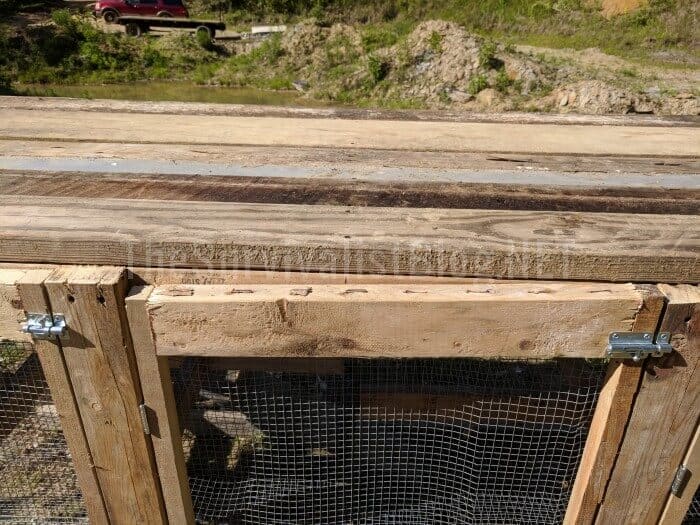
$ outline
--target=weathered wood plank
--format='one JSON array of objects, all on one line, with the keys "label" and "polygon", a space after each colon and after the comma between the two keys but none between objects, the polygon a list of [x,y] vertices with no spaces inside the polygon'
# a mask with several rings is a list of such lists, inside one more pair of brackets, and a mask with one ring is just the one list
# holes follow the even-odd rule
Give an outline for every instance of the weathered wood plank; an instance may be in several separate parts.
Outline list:
[{"label": "weathered wood plank", "polygon": [[25,318],[25,313],[19,291],[17,290],[16,283],[26,276],[36,273],[30,269],[25,270],[12,268],[0,267],[0,341],[5,340],[20,342],[32,342],[31,336],[20,331],[20,324]]},{"label": "weathered wood plank", "polygon": [[305,178],[187,175],[154,175],[94,173],[0,172],[0,194],[26,196],[87,197],[192,201],[243,202],[279,204],[308,204],[416,208],[527,210],[545,210],[621,213],[700,214],[700,188],[671,188],[616,186],[613,175],[605,179],[606,187],[583,187],[574,180],[568,185],[554,185],[533,181],[526,184],[491,183],[424,182],[405,180],[381,182],[362,180],[338,180],[338,176],[328,177],[310,176]]},{"label": "weathered wood plank", "polygon": [[[175,148],[167,144],[141,144],[134,142],[120,143],[118,158],[113,143],[94,141],[33,140],[29,138],[20,140],[0,139],[0,153],[3,167],[17,166],[17,158],[37,159],[36,167],[46,167],[64,162],[79,161],[81,166],[92,165],[109,161],[112,168],[130,166],[137,167],[139,173],[172,174],[187,166],[193,175],[231,173],[236,166],[246,167],[249,173],[280,166],[296,166],[300,168],[316,168],[329,175],[346,173],[361,180],[368,170],[386,174],[394,169],[409,168],[417,180],[425,176],[427,172],[438,173],[441,179],[456,171],[475,170],[481,172],[490,171],[522,170],[526,172],[559,172],[588,177],[587,185],[594,185],[610,174],[666,175],[671,174],[695,175],[700,168],[700,160],[696,157],[670,158],[651,151],[639,156],[598,155],[594,156],[544,154],[537,152],[515,155],[496,153],[462,152],[422,152],[366,149],[238,146],[182,144]],[[654,185],[662,185],[666,176],[654,181]],[[200,168],[195,171],[192,167],[198,164]],[[8,157],[14,161],[9,164]]]},{"label": "weathered wood plank", "polygon": [[681,525],[687,513],[696,492],[700,486],[700,424],[696,430],[695,434],[682,463],[687,468],[690,473],[690,477],[680,496],[670,494],[660,521],[658,525]]},{"label": "weathered wood plank", "polygon": [[396,285],[317,285],[177,286],[156,288],[149,298],[148,305],[157,354],[232,357],[521,357],[543,358],[562,357],[603,357],[610,331],[630,330],[643,303],[643,294],[630,284],[605,284],[560,283],[541,286],[535,284],[445,285],[400,286]]},{"label": "weathered wood plank", "polygon": [[660,517],[667,499],[674,474],[684,455],[694,432],[700,415],[700,287],[684,285],[677,286],[659,285],[659,289],[667,296],[668,302],[660,330],[671,332],[675,351],[667,357],[650,359],[646,362],[642,382],[615,466],[596,520],[598,525],[606,525],[611,523],[646,524],[656,523]]},{"label": "weathered wood plank", "polygon": [[174,524],[186,523],[191,525],[195,521],[186,468],[176,405],[167,357],[156,356],[146,304],[153,287],[139,287],[132,289],[126,300],[126,306],[143,392],[151,429],[151,437],[169,523]]},{"label": "weathered wood plank", "polygon": [[602,214],[510,211],[370,208],[158,201],[24,197],[0,197],[0,261],[213,268],[459,276],[479,276],[506,278],[626,281],[698,282],[700,277],[700,216]]},{"label": "weathered wood plank", "polygon": [[158,524],[166,522],[160,494],[160,487],[149,443],[142,427],[139,408],[142,399],[135,359],[124,312],[124,303],[126,281],[123,269],[99,267],[64,267],[56,270],[46,279],[45,284],[53,310],[64,313],[69,328],[69,338],[62,343],[65,361],[70,376],[110,521],[114,524]]},{"label": "weathered wood plank", "polygon": [[[632,407],[633,401],[640,382],[641,366],[629,360],[612,360],[609,366],[604,385],[600,393],[575,482],[572,491],[564,521],[564,525],[590,525],[593,521],[604,494],[616,456],[621,444]],[[644,294],[644,304],[636,316],[632,330],[654,332],[658,325],[664,304],[664,295],[654,286],[638,287]]]},{"label": "weathered wood plank", "polygon": [[[99,483],[72,386],[62,354],[60,345],[56,341],[44,340],[37,340],[33,344],[42,366],[43,372],[51,393],[71,457],[90,522],[97,524],[108,524],[109,522]],[[52,272],[51,270],[29,269],[21,272],[21,277],[15,274],[17,294],[21,299],[22,308],[28,312],[37,313],[51,313],[43,282]],[[12,272],[3,270],[0,274],[0,280],[7,283]]]},{"label": "weathered wood plank", "polygon": [[26,109],[0,108],[0,137],[12,139],[24,138],[58,140],[184,144],[207,144],[272,146],[365,148],[422,151],[491,152],[527,153],[533,151],[544,153],[645,155],[652,151],[657,155],[696,157],[700,132],[699,128],[678,126],[653,127],[641,126],[592,126],[573,124],[567,126],[545,123],[520,124],[516,123],[409,121],[224,116],[218,115],[185,115],[107,112],[68,112],[49,109],[40,112]]},{"label": "weathered wood plank", "polygon": [[0,108],[27,109],[37,111],[55,110],[70,111],[110,112],[193,115],[268,116],[285,117],[365,120],[400,120],[466,122],[538,123],[575,124],[618,126],[632,125],[639,126],[698,126],[694,117],[645,115],[604,115],[537,113],[527,112],[486,113],[444,110],[404,110],[319,107],[315,108],[242,104],[202,103],[167,101],[93,100],[72,98],[0,96]]}]

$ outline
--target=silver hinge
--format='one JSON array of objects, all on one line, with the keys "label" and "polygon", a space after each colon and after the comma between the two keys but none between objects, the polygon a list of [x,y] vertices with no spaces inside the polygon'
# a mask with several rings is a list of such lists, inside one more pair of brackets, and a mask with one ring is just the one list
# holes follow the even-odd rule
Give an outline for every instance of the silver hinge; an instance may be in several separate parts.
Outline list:
[{"label": "silver hinge", "polygon": [[65,318],[62,314],[55,314],[53,315],[47,314],[28,313],[26,321],[21,326],[21,331],[30,334],[35,339],[43,340],[55,337],[63,338],[67,332],[67,326]]},{"label": "silver hinge", "polygon": [[667,332],[663,332],[656,334],[649,332],[612,332],[609,337],[609,342],[607,350],[608,357],[625,358],[632,358],[636,363],[649,356],[658,357],[672,352],[673,348],[670,342],[671,333]]},{"label": "silver hinge", "polygon": [[677,497],[681,497],[689,479],[690,479],[690,471],[686,465],[681,465],[676,472],[674,479],[671,486],[671,493]]},{"label": "silver hinge", "polygon": [[145,435],[150,435],[150,428],[148,418],[147,406],[143,403],[139,405],[139,408],[141,419],[143,430]]}]

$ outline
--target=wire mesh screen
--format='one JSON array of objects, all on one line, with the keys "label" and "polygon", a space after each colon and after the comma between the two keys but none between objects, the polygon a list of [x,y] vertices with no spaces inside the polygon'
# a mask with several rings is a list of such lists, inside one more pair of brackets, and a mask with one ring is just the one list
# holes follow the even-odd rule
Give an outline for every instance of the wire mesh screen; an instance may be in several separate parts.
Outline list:
[{"label": "wire mesh screen", "polygon": [[562,522],[605,371],[604,363],[579,360],[503,362],[471,359],[375,360],[351,359],[295,372],[236,370],[215,360],[189,359],[172,370],[192,495],[197,519],[205,523],[286,524],[545,524]]},{"label": "wire mesh screen", "polygon": [[0,522],[21,524],[34,523],[70,523],[87,522],[86,513],[72,463],[54,404],[37,356],[30,345],[0,341]]},{"label": "wire mesh screen", "polygon": [[700,488],[698,488],[691,503],[688,511],[683,522],[683,525],[700,525]]}]

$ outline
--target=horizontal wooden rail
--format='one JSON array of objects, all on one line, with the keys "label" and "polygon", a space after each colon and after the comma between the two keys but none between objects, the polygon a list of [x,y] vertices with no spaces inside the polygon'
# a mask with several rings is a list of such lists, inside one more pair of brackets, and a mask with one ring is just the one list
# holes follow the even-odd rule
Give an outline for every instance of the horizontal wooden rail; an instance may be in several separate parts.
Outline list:
[{"label": "horizontal wooden rail", "polygon": [[563,129],[561,125],[536,123],[452,122],[322,119],[205,115],[138,114],[138,126],[134,126],[135,114],[114,112],[90,113],[78,111],[71,113],[49,109],[40,111],[22,109],[0,108],[0,138],[30,138],[34,139],[144,143],[277,146],[366,148],[423,151],[486,152],[526,153],[531,151],[553,154],[565,153],[591,155],[643,155],[650,154],[684,157],[697,157],[698,129],[690,127],[601,126],[595,128],[585,125],[572,124]]},{"label": "horizontal wooden rail", "polygon": [[[405,170],[394,181],[390,176],[380,180],[363,178],[349,169],[342,179],[338,173],[343,168],[336,168],[331,176],[320,177],[312,171],[297,178],[290,175],[301,170],[294,166],[274,166],[267,172],[288,172],[290,176],[230,175],[153,175],[133,173],[35,171],[18,169],[0,172],[0,194],[23,196],[88,197],[190,201],[245,202],[277,204],[308,204],[411,208],[545,210],[620,213],[687,214],[700,214],[700,185],[694,175],[680,176],[647,175],[634,177],[617,177],[613,174],[594,179],[596,186],[582,186],[582,180],[590,180],[591,173],[579,176],[568,173],[556,174],[546,170],[544,176],[520,171],[517,182],[502,182],[512,174],[500,170],[476,175],[471,179],[487,179],[483,181],[441,181],[437,169],[435,179],[428,182],[417,180],[413,170]],[[668,188],[664,186],[665,178],[672,184],[688,186]],[[556,179],[565,181],[558,184],[548,182]],[[61,160],[49,159],[60,166]],[[27,164],[35,164],[37,160],[31,159]],[[240,168],[243,173],[251,169]]]},{"label": "horizontal wooden rail", "polygon": [[507,278],[654,282],[700,282],[700,216],[505,211],[374,208],[351,208],[330,206],[253,204],[0,196],[0,261],[72,264],[117,264],[127,266],[143,266],[397,274]]},{"label": "horizontal wooden rail", "polygon": [[504,358],[604,357],[609,332],[630,330],[644,302],[645,292],[629,284],[608,284],[560,283],[543,286],[525,284],[467,285],[319,285],[173,286],[157,287],[148,299],[147,304],[157,355],[191,355],[233,357],[465,357]]}]

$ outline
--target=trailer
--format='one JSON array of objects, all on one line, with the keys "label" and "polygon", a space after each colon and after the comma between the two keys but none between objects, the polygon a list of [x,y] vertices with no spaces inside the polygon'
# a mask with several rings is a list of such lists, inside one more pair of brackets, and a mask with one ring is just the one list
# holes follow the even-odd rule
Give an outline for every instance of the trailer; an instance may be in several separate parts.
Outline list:
[{"label": "trailer", "polygon": [[126,34],[137,37],[149,32],[153,28],[168,28],[191,29],[198,33],[203,33],[214,39],[217,31],[225,31],[226,25],[222,22],[207,20],[200,20],[188,18],[164,17],[124,16],[120,16],[116,21],[116,23],[125,27]]}]

